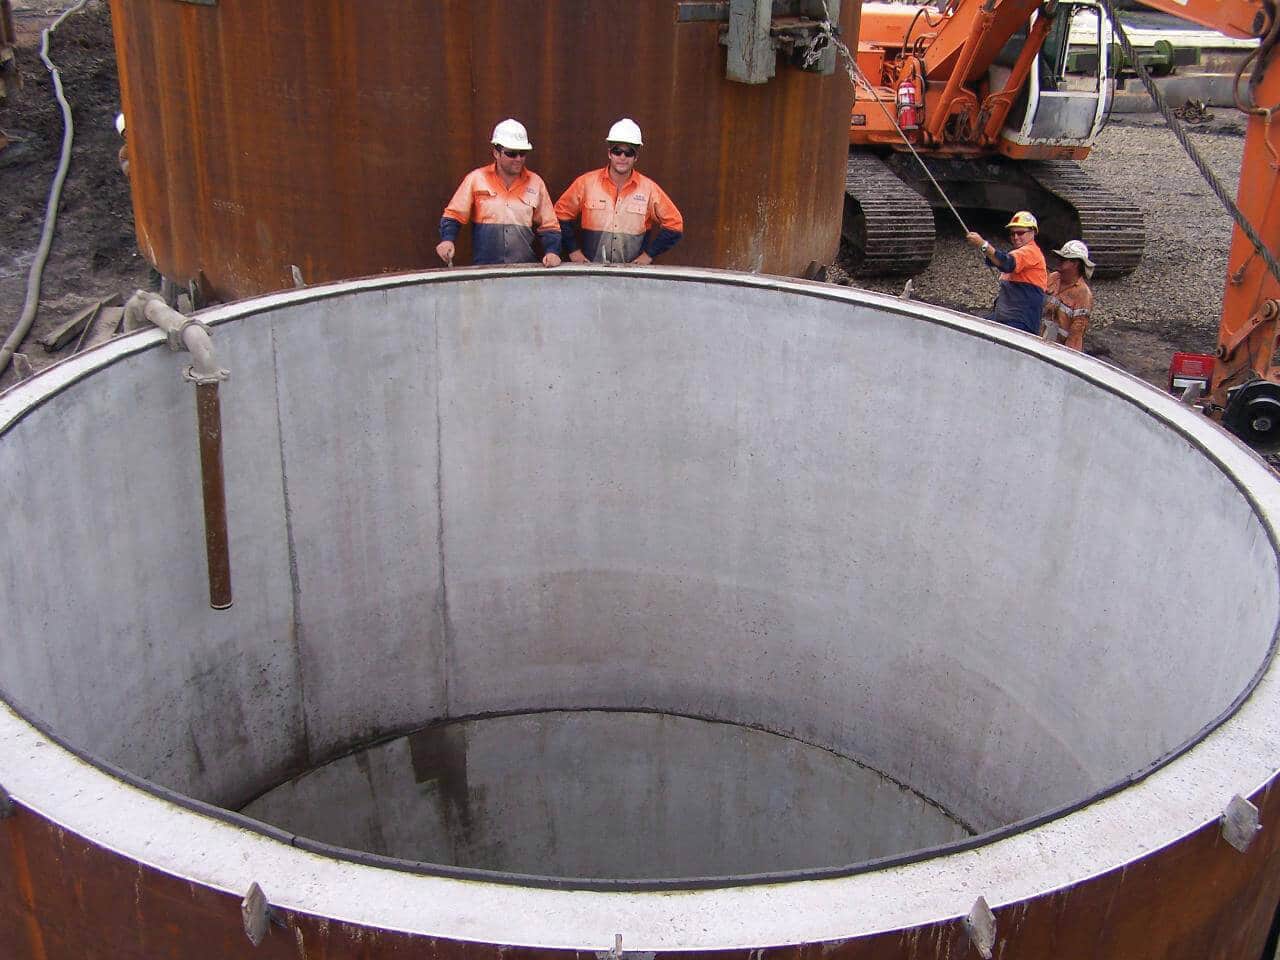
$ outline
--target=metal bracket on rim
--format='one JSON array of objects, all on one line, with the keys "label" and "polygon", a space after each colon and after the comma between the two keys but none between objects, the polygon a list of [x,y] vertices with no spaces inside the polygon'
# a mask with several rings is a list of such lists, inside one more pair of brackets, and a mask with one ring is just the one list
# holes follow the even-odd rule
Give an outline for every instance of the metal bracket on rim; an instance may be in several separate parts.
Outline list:
[{"label": "metal bracket on rim", "polygon": [[984,897],[979,896],[963,923],[969,938],[983,960],[991,960],[996,940],[996,919]]},{"label": "metal bracket on rim", "polygon": [[623,937],[621,933],[616,933],[613,949],[595,952],[596,960],[654,960],[656,954],[652,951],[624,951],[622,947]]},{"label": "metal bracket on rim", "polygon": [[246,936],[255,947],[260,946],[267,934],[271,921],[271,908],[260,885],[255,880],[241,903],[242,920]]},{"label": "metal bracket on rim", "polygon": [[1222,837],[1234,848],[1241,853],[1245,853],[1262,828],[1258,808],[1238,794],[1232,798],[1220,818]]}]

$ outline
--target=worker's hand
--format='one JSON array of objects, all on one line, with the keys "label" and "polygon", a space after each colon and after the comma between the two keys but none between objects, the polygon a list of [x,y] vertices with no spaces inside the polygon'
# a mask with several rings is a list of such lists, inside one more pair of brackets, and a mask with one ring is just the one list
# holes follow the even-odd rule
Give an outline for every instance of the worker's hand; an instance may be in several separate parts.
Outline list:
[{"label": "worker's hand", "polygon": [[590,262],[581,250],[574,250],[568,255],[571,262],[579,264],[586,264]]},{"label": "worker's hand", "polygon": [[560,256],[552,252],[547,252],[542,259],[542,262],[545,267],[556,267],[562,264]]},{"label": "worker's hand", "polygon": [[980,248],[984,246],[986,242],[981,235],[976,232],[970,231],[966,235],[965,239],[972,245]]},{"label": "worker's hand", "polygon": [[642,251],[632,262],[631,264],[643,266],[653,264],[653,258],[646,252]]},{"label": "worker's hand", "polygon": [[436,246],[436,253],[446,265],[452,266],[452,262],[455,252],[455,244],[450,241],[443,241]]}]

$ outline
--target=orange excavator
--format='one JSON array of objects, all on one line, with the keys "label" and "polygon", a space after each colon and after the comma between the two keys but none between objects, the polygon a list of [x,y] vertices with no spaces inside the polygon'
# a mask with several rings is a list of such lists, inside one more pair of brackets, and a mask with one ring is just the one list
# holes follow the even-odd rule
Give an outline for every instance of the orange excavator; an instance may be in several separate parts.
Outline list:
[{"label": "orange excavator", "polygon": [[1280,245],[1280,124],[1272,124],[1272,115],[1280,106],[1280,66],[1275,57],[1280,40],[1280,4],[1275,0],[1143,0],[1148,6],[1168,11],[1231,36],[1259,38],[1260,45],[1238,69],[1235,87],[1236,107],[1248,117],[1239,187],[1234,203],[1191,147],[1151,85],[1147,85],[1170,124],[1234,219],[1216,351],[1213,355],[1177,355],[1170,373],[1170,386],[1185,387],[1184,395],[1261,453],[1280,453],[1280,370],[1275,361],[1280,319],[1280,265],[1275,254]]},{"label": "orange excavator", "polygon": [[[1280,106],[1280,0],[1144,0],[1145,4],[1237,38],[1257,38],[1259,45],[1240,65],[1235,78],[1235,103],[1247,119],[1240,183],[1234,201],[1196,152],[1150,78],[1139,68],[1139,75],[1164,117],[1235,221],[1215,354],[1178,354],[1170,371],[1170,385],[1261,453],[1280,453],[1280,369],[1275,362],[1280,327],[1280,123],[1271,123]],[[1036,59],[1050,44],[1062,13],[1080,3],[1012,0],[950,0],[942,15],[919,14],[934,40],[907,41],[880,77],[893,81],[887,128],[924,148],[962,155],[994,150],[1004,157],[1038,158],[1060,145],[1037,133],[1047,94],[1063,94],[1061,72],[1046,71],[1038,105],[1023,94],[1023,82],[1037,79]],[[1006,75],[991,74],[997,50],[1020,21],[1028,22],[1027,42],[1015,52]],[[1080,120],[1081,133],[1088,110],[1068,101],[1059,105],[1051,100],[1046,116]],[[943,30],[938,16],[972,8],[962,40],[953,26]],[[869,109],[862,137],[868,143],[892,143],[885,126],[872,123]],[[1117,35],[1130,63],[1139,58],[1117,23]],[[1114,0],[1096,0],[1101,13],[1115,24]],[[1104,49],[1096,90],[1106,74]],[[991,205],[1008,210],[1026,205],[1009,202]],[[1103,257],[1086,232],[1085,236],[1099,261]],[[944,32],[946,45],[934,48]]]},{"label": "orange excavator", "polygon": [[[1141,259],[1145,236],[1141,211],[1132,203],[1091,180],[1074,161],[1085,158],[1107,119],[1113,83],[1109,78],[1111,21],[1098,0],[948,0],[939,7],[867,2],[862,9],[857,61],[864,82],[858,84],[851,116],[845,228],[860,274],[916,274],[929,265],[934,243],[933,209],[944,203],[932,177],[955,206],[970,209],[1035,209],[1048,243],[1083,238],[1095,255],[1098,276],[1120,276],[1133,270]],[[906,139],[927,165],[928,175],[908,152]]]}]

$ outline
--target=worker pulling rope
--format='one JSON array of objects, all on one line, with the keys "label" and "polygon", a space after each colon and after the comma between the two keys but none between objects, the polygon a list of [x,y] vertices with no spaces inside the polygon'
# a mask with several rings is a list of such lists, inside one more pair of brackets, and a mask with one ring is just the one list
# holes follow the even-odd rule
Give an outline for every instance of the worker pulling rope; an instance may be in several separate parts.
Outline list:
[{"label": "worker pulling rope", "polygon": [[[1164,97],[1142,64],[1119,19],[1112,0],[1099,0],[1110,19],[1125,56],[1143,84],[1170,129],[1213,192],[1254,247],[1255,252],[1262,257],[1273,277],[1280,283],[1280,264],[1232,199],[1224,186],[1191,142],[1185,129],[1175,116]],[[1280,37],[1280,24],[1274,3],[1268,3],[1271,19],[1270,29],[1257,54],[1259,67],[1265,64]],[[1269,118],[1270,110],[1255,107],[1249,108],[1236,102],[1246,113],[1263,114]],[[1255,70],[1255,82],[1250,83],[1252,89],[1261,70]]]},{"label": "worker pulling rope", "polygon": [[89,0],[79,0],[68,8],[48,27],[42,31],[40,57],[52,77],[56,97],[61,109],[64,125],[60,159],[47,201],[44,228],[29,274],[24,308],[14,329],[0,348],[0,375],[6,370],[14,353],[26,337],[38,311],[42,274],[52,245],[61,193],[69,169],[74,131],[71,110],[63,91],[60,72],[49,58],[49,37],[66,18],[84,8]]}]

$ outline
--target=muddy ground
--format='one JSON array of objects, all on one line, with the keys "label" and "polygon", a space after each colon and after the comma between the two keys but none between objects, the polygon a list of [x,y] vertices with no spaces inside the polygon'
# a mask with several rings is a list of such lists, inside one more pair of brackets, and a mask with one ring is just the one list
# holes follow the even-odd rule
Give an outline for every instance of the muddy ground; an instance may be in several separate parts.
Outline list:
[{"label": "muddy ground", "polygon": [[[1148,245],[1143,264],[1129,278],[1095,283],[1096,317],[1086,339],[1086,350],[1157,384],[1164,384],[1170,354],[1179,349],[1208,350],[1214,345],[1231,222],[1169,132],[1154,115],[1128,115],[1111,123],[1085,166],[1097,178],[1137,201],[1147,215]],[[37,322],[21,349],[38,368],[72,353],[74,343],[51,355],[34,341],[100,297],[155,286],[158,279],[136,249],[128,186],[116,162],[120,142],[114,128],[118,92],[109,14],[104,0],[93,0],[84,11],[69,18],[53,36],[51,58],[60,66],[77,130],[72,165],[64,192],[55,244],[45,274]],[[18,53],[25,86],[17,97],[0,101],[0,130],[13,142],[0,153],[0,329],[6,337],[22,312],[29,266],[43,225],[45,201],[59,152],[62,124],[47,72],[38,57],[39,31],[62,7],[32,0],[15,0],[15,15],[22,44]],[[916,298],[966,311],[985,312],[994,298],[995,280],[963,240],[959,225],[941,215],[935,263],[915,281]],[[1239,174],[1243,126],[1229,110],[1219,112],[1192,137],[1225,182],[1234,186]],[[970,224],[992,239],[1001,237],[1000,222],[988,216]],[[874,289],[899,292],[901,280],[858,281]],[[16,381],[12,368],[0,376],[0,390]]]},{"label": "muddy ground", "polygon": [[[74,343],[55,355],[47,354],[34,340],[99,297],[150,285],[155,281],[147,262],[137,253],[128,184],[115,161],[120,142],[113,123],[119,104],[114,52],[107,4],[98,2],[70,18],[54,33],[50,57],[60,67],[67,98],[71,105],[75,135],[71,169],[64,188],[56,236],[44,274],[39,314],[31,335],[20,349],[39,368],[73,351]],[[18,55],[24,88],[10,102],[0,98],[0,129],[12,143],[0,153],[0,328],[6,338],[18,321],[26,298],[27,275],[44,223],[46,201],[60,151],[63,123],[52,89],[52,80],[38,57],[38,30],[49,21],[48,5],[18,5],[14,12],[21,42]],[[0,379],[0,388],[11,386],[16,374],[10,369]]]}]

